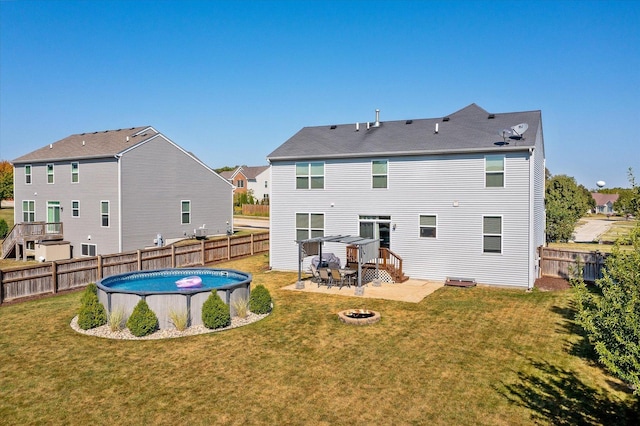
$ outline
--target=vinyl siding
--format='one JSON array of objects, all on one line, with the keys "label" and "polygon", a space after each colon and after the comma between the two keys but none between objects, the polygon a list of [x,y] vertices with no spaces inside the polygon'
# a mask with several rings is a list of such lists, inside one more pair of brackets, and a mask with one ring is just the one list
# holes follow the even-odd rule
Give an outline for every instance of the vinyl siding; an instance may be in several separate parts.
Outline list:
[{"label": "vinyl siding", "polygon": [[[15,165],[15,185],[14,190],[16,201],[14,213],[16,223],[22,222],[22,200],[36,200],[36,221],[47,221],[47,201],[60,201],[64,238],[71,243],[74,258],[80,256],[82,243],[96,244],[98,255],[118,252],[118,218],[116,214],[118,206],[117,185],[117,162],[115,158],[99,160],[73,160],[79,163],[79,183],[71,183],[71,161],[54,162],[54,184],[47,184],[46,164],[50,162],[32,163],[32,185],[26,185],[24,179],[24,165]],[[110,201],[111,214],[109,228],[101,227],[100,204],[102,200]],[[80,200],[80,217],[72,217],[72,200]],[[90,234],[92,240],[87,240]]]},{"label": "vinyl siding", "polygon": [[[272,167],[271,225],[271,265],[274,269],[297,270],[297,246],[295,242],[295,212],[325,213],[325,235],[346,234],[359,235],[359,215],[390,216],[397,229],[391,232],[391,250],[403,258],[404,273],[414,278],[442,280],[447,276],[460,276],[474,278],[480,283],[528,287],[531,261],[529,230],[531,218],[529,152],[506,152],[505,167],[505,186],[501,188],[485,188],[485,170],[484,155],[476,154],[388,158],[388,189],[373,189],[371,183],[371,159],[325,161],[325,190],[295,190],[295,162],[273,162]],[[502,254],[484,253],[482,227],[483,215],[502,215]],[[437,239],[419,238],[419,218],[421,214],[438,215]],[[324,251],[332,251],[344,260],[345,246],[327,244]]]},{"label": "vinyl siding", "polygon": [[[157,137],[125,153],[121,160],[123,236],[123,251],[154,245],[157,234],[161,234],[165,240],[193,234],[195,229],[205,224],[209,234],[225,234],[227,229],[227,221],[232,225],[232,187],[227,181],[186,153],[174,144],[161,136]],[[181,224],[181,200],[191,200],[191,224]]]}]

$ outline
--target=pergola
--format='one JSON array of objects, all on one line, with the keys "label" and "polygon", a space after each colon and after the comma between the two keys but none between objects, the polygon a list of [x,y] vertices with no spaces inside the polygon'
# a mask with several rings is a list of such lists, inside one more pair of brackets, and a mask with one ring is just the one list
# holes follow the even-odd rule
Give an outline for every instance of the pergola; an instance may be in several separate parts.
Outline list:
[{"label": "pergola", "polygon": [[324,242],[339,243],[356,246],[358,254],[358,269],[357,278],[358,280],[356,294],[362,291],[362,265],[374,259],[378,258],[380,239],[375,239],[365,238],[358,236],[349,236],[338,235],[334,236],[325,236],[295,241],[298,245],[298,282],[296,287],[301,288],[305,287],[302,281],[302,264],[305,257],[314,255],[318,255],[322,263],[322,250]]}]

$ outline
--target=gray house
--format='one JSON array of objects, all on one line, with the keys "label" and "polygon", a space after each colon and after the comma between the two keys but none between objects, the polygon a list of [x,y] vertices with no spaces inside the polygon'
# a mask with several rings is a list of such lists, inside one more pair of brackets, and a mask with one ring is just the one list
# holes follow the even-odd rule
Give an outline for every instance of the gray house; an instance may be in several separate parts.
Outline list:
[{"label": "gray house", "polygon": [[[272,269],[298,270],[298,241],[321,236],[349,235],[380,239],[380,254],[376,261],[383,271],[383,281],[401,281],[407,277],[437,280],[460,278],[493,285],[532,287],[538,275],[537,248],[545,242],[544,178],[545,162],[541,111],[489,113],[474,103],[456,112],[438,118],[391,121],[381,121],[377,110],[375,121],[369,122],[303,128],[268,156],[271,166],[271,226],[270,261]],[[343,244],[325,242],[323,251],[335,253],[343,263],[353,261],[353,253]]]},{"label": "gray house", "polygon": [[[72,135],[14,160],[14,174],[15,224],[47,223],[45,233],[51,231],[71,244],[73,257],[115,253],[147,247],[167,240],[205,232],[210,235],[225,234],[233,224],[232,185],[194,156],[177,145],[151,126]],[[28,241],[16,240],[13,250],[29,250]]]}]

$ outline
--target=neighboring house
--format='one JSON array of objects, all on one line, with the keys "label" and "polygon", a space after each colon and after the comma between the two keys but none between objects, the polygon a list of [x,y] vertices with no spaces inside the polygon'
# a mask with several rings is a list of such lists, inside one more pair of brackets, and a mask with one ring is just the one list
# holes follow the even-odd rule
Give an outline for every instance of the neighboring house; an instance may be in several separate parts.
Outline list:
[{"label": "neighboring house", "polygon": [[[280,270],[298,270],[298,241],[320,236],[349,235],[380,239],[380,245],[402,259],[403,273],[413,278],[439,280],[454,277],[473,279],[480,283],[531,288],[538,275],[537,249],[545,242],[545,216],[544,199],[545,159],[541,112],[535,111],[490,114],[475,103],[445,117],[383,122],[376,111],[376,122],[305,127],[280,146],[267,157],[272,165],[270,267]],[[324,243],[323,251],[346,257],[344,244]],[[522,123],[529,125],[521,138],[511,128],[523,133]]]},{"label": "neighboring house", "polygon": [[618,194],[591,193],[592,196],[596,204],[595,213],[606,214],[614,214],[615,212],[613,208],[614,203],[618,200],[620,194]]},{"label": "neighboring house", "polygon": [[233,219],[233,186],[194,156],[150,126],[72,135],[14,160],[15,223],[36,222],[63,223],[62,237],[71,243],[73,257],[124,252],[154,245],[159,234],[162,241],[196,234],[196,228],[205,228],[210,235],[225,234]]},{"label": "neighboring house", "polygon": [[250,190],[257,202],[263,202],[268,201],[270,192],[270,169],[268,165],[262,166],[250,166],[242,165],[231,171],[222,172],[221,175],[230,181],[236,188],[236,193],[243,193]]}]

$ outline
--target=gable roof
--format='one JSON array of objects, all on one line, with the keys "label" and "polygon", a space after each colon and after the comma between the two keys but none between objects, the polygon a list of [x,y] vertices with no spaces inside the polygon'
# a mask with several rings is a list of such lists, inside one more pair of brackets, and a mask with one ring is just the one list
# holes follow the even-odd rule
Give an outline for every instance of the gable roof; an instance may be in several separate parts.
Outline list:
[{"label": "gable roof", "polygon": [[603,206],[610,202],[611,204],[615,203],[618,199],[619,198],[619,194],[613,194],[595,193],[591,193],[592,196],[596,203],[596,206]]},{"label": "gable roof", "polygon": [[144,126],[124,129],[75,134],[24,155],[12,161],[14,164],[18,163],[48,161],[73,160],[78,159],[101,158],[114,156],[160,133],[152,127]]},{"label": "gable roof", "polygon": [[[526,150],[535,146],[536,136],[541,124],[541,114],[539,110],[533,111],[490,114],[476,104],[470,105],[445,117],[381,122],[377,127],[373,124],[359,123],[359,131],[354,124],[308,127],[302,129],[267,156],[269,161],[280,161],[304,159],[347,158],[382,156],[441,154],[460,152],[478,152]],[[499,134],[502,129],[508,129],[521,123],[528,123],[528,129],[521,140],[506,139],[509,143],[505,145],[503,138]],[[434,131],[438,124],[438,133]]]},{"label": "gable roof", "polygon": [[256,179],[257,176],[269,168],[268,164],[267,166],[237,166],[234,170],[221,172],[220,175],[227,179],[232,179],[236,177],[240,172],[248,180],[252,179]]}]

